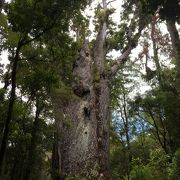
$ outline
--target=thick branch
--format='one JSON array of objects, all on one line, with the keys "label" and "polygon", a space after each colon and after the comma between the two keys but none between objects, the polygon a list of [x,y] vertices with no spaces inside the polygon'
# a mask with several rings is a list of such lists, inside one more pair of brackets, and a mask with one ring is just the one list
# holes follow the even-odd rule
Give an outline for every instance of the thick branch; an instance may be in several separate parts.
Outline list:
[{"label": "thick branch", "polygon": [[107,5],[108,5],[116,1],[117,0],[112,0],[108,2]]},{"label": "thick branch", "polygon": [[104,56],[104,47],[106,38],[107,24],[107,18],[109,18],[105,16],[108,16],[106,15],[107,11],[107,4],[106,0],[104,0],[102,1],[103,5],[103,10],[101,11],[104,11],[104,15],[105,17],[102,17],[102,19],[100,25],[99,30],[95,43],[93,51],[94,58],[95,64],[97,69],[100,73],[103,72]]},{"label": "thick branch", "polygon": [[125,49],[126,49],[122,55],[118,58],[116,62],[111,68],[111,76],[114,76],[121,67],[127,60],[127,59],[131,52],[133,48],[132,44],[128,45]]},{"label": "thick branch", "polygon": [[180,40],[178,31],[176,25],[175,26],[175,21],[171,20],[167,20],[166,23],[167,21],[167,28],[169,32],[171,39],[173,51],[173,55],[176,56],[176,52],[178,49],[179,40]]},{"label": "thick branch", "polygon": [[[127,33],[127,37],[128,41],[127,45],[124,49],[122,55],[117,59],[115,64],[111,67],[111,71],[110,73],[111,77],[115,75],[117,72],[127,60],[128,57],[133,49],[138,45],[138,41],[141,35],[142,30],[144,29],[149,22],[147,18],[146,16],[146,18],[140,13],[138,8],[137,8],[134,13],[134,16],[129,27],[129,31]],[[133,35],[133,31],[134,33],[136,29],[136,24],[135,20],[138,19],[139,17],[138,28],[138,32]]]}]

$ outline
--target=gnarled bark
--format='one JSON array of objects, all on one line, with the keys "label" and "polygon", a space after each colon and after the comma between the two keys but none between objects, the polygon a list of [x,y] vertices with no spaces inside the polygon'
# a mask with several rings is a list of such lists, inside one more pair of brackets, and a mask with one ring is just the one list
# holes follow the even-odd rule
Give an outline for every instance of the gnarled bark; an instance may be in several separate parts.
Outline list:
[{"label": "gnarled bark", "polygon": [[56,122],[58,125],[58,137],[59,141],[56,145],[55,152],[54,156],[57,161],[57,156],[60,162],[56,162],[57,171],[59,171],[60,175],[58,174],[55,179],[63,179],[68,176],[72,176],[80,179],[80,176],[88,178],[93,178],[104,177],[104,179],[108,179],[108,166],[107,168],[108,160],[108,130],[109,126],[108,115],[108,104],[109,90],[107,80],[103,77],[99,77],[98,82],[94,80],[94,73],[93,62],[90,50],[88,46],[88,42],[86,41],[80,53],[79,57],[76,61],[74,67],[73,72],[75,79],[73,86],[73,95],[70,97],[52,97],[53,103],[55,108]]}]

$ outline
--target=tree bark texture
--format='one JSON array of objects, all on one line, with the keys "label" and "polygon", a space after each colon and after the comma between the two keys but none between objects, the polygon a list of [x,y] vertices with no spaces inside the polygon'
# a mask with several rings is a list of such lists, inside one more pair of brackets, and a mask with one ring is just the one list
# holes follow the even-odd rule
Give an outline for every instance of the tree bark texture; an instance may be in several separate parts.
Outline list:
[{"label": "tree bark texture", "polygon": [[86,41],[75,63],[73,70],[73,74],[75,78],[73,85],[73,94],[69,97],[61,97],[53,96],[52,99],[54,105],[56,120],[57,132],[56,137],[58,140],[55,144],[53,157],[55,160],[53,164],[55,170],[57,169],[54,179],[63,179],[68,176],[72,176],[78,178],[85,177],[88,179],[95,179],[100,177],[103,179],[109,179],[108,175],[108,162],[109,140],[109,135],[108,131],[109,127],[109,113],[108,109],[109,101],[109,92],[108,79],[100,74],[95,67],[93,62],[92,54],[87,41]]}]

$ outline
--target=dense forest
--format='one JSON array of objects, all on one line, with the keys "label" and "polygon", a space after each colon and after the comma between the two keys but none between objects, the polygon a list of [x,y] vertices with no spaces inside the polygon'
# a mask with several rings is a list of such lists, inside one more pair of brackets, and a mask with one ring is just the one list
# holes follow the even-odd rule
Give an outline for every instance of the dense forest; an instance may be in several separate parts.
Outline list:
[{"label": "dense forest", "polygon": [[0,180],[120,180],[180,180],[180,39],[179,35],[180,13],[180,0],[8,0],[0,0]]}]

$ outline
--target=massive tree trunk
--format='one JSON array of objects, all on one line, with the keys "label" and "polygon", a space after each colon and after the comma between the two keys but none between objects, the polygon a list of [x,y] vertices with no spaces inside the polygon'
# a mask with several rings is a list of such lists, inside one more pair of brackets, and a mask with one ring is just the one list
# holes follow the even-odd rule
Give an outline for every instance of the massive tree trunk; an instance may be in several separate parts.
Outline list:
[{"label": "massive tree trunk", "polygon": [[93,178],[103,177],[103,179],[109,179],[108,168],[108,160],[109,138],[108,130],[109,126],[109,113],[108,109],[109,101],[109,89],[108,80],[104,75],[100,75],[94,63],[94,60],[91,55],[92,54],[87,41],[86,41],[74,66],[73,73],[75,80],[73,84],[73,93],[70,97],[54,96],[52,98],[55,109],[56,121],[58,128],[58,132],[56,135],[59,141],[55,145],[53,156],[55,160],[54,168],[58,169],[58,174],[55,175],[57,179],[63,179],[67,176],[75,176],[78,178],[82,177]]},{"label": "massive tree trunk", "polygon": [[108,18],[106,0],[103,0],[103,11],[106,13],[99,27],[99,31],[93,48],[89,49],[89,43],[86,39],[80,53],[74,64],[73,73],[74,81],[72,87],[73,92],[69,98],[60,96],[61,97],[53,96],[52,99],[55,108],[56,124],[58,127],[56,137],[59,141],[55,144],[53,157],[54,159],[53,164],[56,174],[53,174],[55,179],[63,179],[68,176],[72,176],[78,178],[84,177],[87,179],[109,179],[108,161],[109,147],[109,79],[105,72],[105,60],[104,47],[107,27],[106,22]]}]

